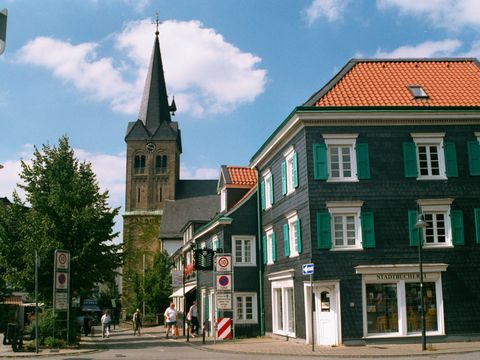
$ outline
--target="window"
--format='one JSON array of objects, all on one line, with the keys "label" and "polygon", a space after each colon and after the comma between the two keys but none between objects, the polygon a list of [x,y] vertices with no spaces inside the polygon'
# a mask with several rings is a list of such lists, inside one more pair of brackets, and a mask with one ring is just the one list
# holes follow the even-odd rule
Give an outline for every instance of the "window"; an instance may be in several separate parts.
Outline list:
[{"label": "window", "polygon": [[270,228],[266,228],[264,237],[263,238],[263,250],[264,248],[263,258],[264,264],[273,264],[276,260],[276,237],[272,227],[268,227]]},{"label": "window", "polygon": [[285,160],[281,163],[282,183],[282,195],[288,195],[293,193],[298,186],[298,158],[297,154],[292,145],[284,154]]},{"label": "window", "polygon": [[383,333],[398,332],[398,315],[397,292],[397,284],[366,284],[367,302],[367,319],[368,333]]},{"label": "window", "polygon": [[217,235],[216,235],[212,237],[211,242],[212,246],[211,244],[211,249],[213,249],[215,251],[219,249],[220,247],[220,241]]},{"label": "window", "polygon": [[414,98],[424,98],[428,99],[428,96],[424,89],[421,86],[417,85],[409,85],[408,88]]},{"label": "window", "polygon": [[256,266],[255,241],[255,237],[251,236],[233,236],[232,238],[235,248],[235,265]]},{"label": "window", "polygon": [[165,155],[157,155],[155,159],[155,174],[166,174],[167,172],[167,156]]},{"label": "window", "polygon": [[145,172],[145,155],[135,155],[134,160],[134,173],[137,174],[144,174]]},{"label": "window", "polygon": [[372,212],[366,211],[360,211],[364,201],[354,201],[350,202],[336,201],[325,203],[329,212],[321,212],[317,213],[317,246],[319,249],[350,250],[371,248],[375,247],[374,217]]},{"label": "window", "polygon": [[420,230],[415,227],[418,211],[409,211],[410,246],[418,246],[418,235],[420,232],[424,247],[450,247],[454,245],[464,245],[463,222],[463,215],[461,210],[451,210],[451,205],[454,199],[421,199],[417,201],[421,211],[428,226]]},{"label": "window", "polygon": [[[419,283],[406,283],[405,286],[407,313],[407,332],[421,332],[421,291]],[[424,286],[425,325],[426,331],[438,331],[437,314],[437,301],[435,283],[431,282],[424,282],[423,286]]]},{"label": "window", "polygon": [[268,170],[264,173],[263,177],[262,186],[262,199],[263,209],[270,209],[274,202],[273,181],[273,177],[270,170]]},{"label": "window", "polygon": [[295,212],[287,216],[287,222],[284,226],[284,255],[287,257],[291,257],[298,256],[302,251],[302,244],[301,233],[300,220],[298,217],[296,212]]},{"label": "window", "polygon": [[368,143],[357,143],[358,134],[322,134],[325,144],[313,144],[314,179],[319,180],[326,180],[330,182],[346,182],[357,181],[360,179],[370,179],[370,171],[368,147]]},{"label": "window", "polygon": [[331,215],[332,227],[332,247],[335,249],[344,249],[361,248],[361,236],[360,213],[360,209],[363,203],[364,202],[354,203],[349,203],[331,202],[326,204]]},{"label": "window", "polygon": [[272,309],[273,333],[295,337],[295,308],[294,295],[293,280],[285,280],[283,281],[278,281],[272,282]]},{"label": "window", "polygon": [[456,150],[455,143],[444,141],[445,133],[412,133],[413,143],[407,142],[403,144],[405,176],[420,179],[432,180],[439,179],[447,179],[447,177],[457,177],[458,173],[456,157]]},{"label": "window", "polygon": [[223,188],[220,193],[221,209],[219,210],[223,211],[221,212],[226,211],[227,207],[227,192],[226,188]]},{"label": "window", "polygon": [[476,140],[470,141],[467,142],[468,155],[470,175],[475,176],[476,176],[480,175],[480,132],[475,132],[474,135],[476,136]]},{"label": "window", "polygon": [[235,302],[234,306],[235,312],[235,318],[237,323],[257,323],[257,297],[256,293],[235,293]]}]

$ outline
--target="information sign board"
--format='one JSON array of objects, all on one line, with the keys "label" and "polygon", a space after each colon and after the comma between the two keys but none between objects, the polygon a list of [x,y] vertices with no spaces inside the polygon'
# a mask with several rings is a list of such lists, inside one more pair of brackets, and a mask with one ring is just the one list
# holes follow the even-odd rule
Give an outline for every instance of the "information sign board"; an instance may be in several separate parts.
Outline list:
[{"label": "information sign board", "polygon": [[232,310],[232,293],[230,292],[216,292],[216,306],[217,310],[222,311],[228,310]]}]

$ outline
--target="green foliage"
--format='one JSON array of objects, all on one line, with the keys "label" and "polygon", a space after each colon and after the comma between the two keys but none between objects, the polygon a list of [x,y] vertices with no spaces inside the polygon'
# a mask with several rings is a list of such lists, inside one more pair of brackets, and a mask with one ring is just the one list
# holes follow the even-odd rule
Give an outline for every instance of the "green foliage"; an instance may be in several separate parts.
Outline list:
[{"label": "green foliage", "polygon": [[44,345],[51,348],[61,348],[65,347],[65,342],[63,339],[59,339],[49,336],[51,337],[47,337],[44,342]]},{"label": "green foliage", "polygon": [[20,176],[24,183],[20,186],[25,192],[29,208],[14,194],[13,204],[3,209],[0,215],[0,275],[12,288],[34,292],[34,251],[38,252],[40,258],[39,281],[40,294],[44,302],[51,303],[53,288],[53,262],[55,249],[69,250],[71,255],[70,272],[71,291],[74,296],[88,295],[95,284],[113,278],[115,270],[121,265],[120,245],[108,243],[118,235],[113,232],[114,218],[119,210],[108,208],[108,191],[100,193],[98,183],[89,163],[79,163],[70,147],[67,136],[59,138],[58,146],[43,145],[41,151],[36,148],[31,163],[23,162]]},{"label": "green foliage", "polygon": [[47,337],[52,337],[54,333],[55,322],[56,320],[56,315],[52,309],[42,311],[39,315],[39,327],[38,325],[39,339],[40,343],[44,343]]},{"label": "green foliage", "polygon": [[147,269],[145,279],[145,288],[149,290],[145,292],[145,297],[146,307],[148,308],[148,312],[153,313],[163,313],[170,302],[169,296],[171,293],[171,264],[167,251],[158,251],[155,255],[151,269]]}]

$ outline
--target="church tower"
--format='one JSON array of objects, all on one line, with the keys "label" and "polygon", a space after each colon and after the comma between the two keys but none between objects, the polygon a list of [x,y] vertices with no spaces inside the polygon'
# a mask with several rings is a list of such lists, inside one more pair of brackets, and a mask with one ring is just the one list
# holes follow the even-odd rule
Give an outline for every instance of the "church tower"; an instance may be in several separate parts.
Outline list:
[{"label": "church tower", "polygon": [[135,122],[129,122],[125,139],[127,145],[126,168],[126,195],[125,212],[123,216],[123,242],[124,260],[122,302],[125,309],[138,305],[138,290],[141,285],[142,274],[145,264],[151,264],[155,253],[160,248],[159,237],[159,230],[166,201],[175,199],[176,187],[179,179],[180,155],[182,151],[180,130],[177,122],[172,121],[171,115],[176,109],[174,100],[169,105],[159,43],[159,34],[157,25],[152,56],[150,62],[138,118]]}]

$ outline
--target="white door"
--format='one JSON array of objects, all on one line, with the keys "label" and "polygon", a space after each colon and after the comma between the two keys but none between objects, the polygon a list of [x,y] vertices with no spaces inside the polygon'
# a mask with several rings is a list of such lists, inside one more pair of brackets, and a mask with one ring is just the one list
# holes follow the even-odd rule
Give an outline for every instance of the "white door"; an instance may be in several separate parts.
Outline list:
[{"label": "white door", "polygon": [[316,333],[316,343],[319,345],[338,345],[338,333],[336,307],[336,295],[332,288],[325,288],[321,288],[315,289],[315,293]]}]

